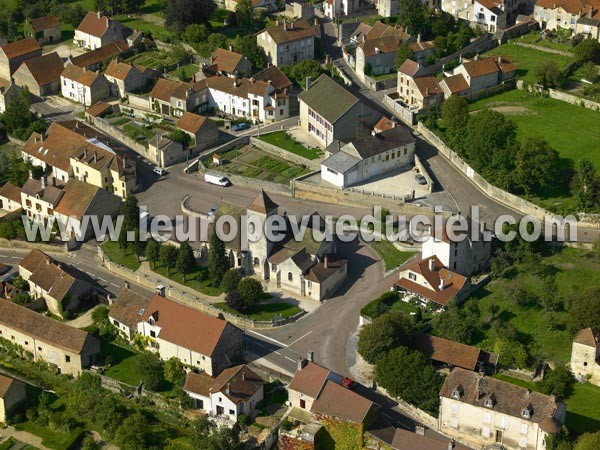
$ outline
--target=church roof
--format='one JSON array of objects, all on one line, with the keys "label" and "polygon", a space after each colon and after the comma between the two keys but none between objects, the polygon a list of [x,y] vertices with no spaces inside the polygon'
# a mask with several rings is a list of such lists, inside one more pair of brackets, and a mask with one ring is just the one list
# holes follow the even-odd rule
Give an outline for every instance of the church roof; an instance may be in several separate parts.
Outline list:
[{"label": "church roof", "polygon": [[278,205],[267,195],[263,189],[261,189],[257,196],[254,199],[247,209],[254,212],[265,214],[267,214],[271,211],[278,208]]}]

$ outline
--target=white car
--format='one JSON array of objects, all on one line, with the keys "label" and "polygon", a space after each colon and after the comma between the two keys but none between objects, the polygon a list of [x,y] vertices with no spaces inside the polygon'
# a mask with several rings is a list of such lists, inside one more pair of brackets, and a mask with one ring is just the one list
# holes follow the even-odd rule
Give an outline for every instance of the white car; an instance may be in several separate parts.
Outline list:
[{"label": "white car", "polygon": [[163,176],[166,172],[167,171],[163,168],[156,166],[155,166],[153,170],[153,172],[159,175],[159,176]]}]

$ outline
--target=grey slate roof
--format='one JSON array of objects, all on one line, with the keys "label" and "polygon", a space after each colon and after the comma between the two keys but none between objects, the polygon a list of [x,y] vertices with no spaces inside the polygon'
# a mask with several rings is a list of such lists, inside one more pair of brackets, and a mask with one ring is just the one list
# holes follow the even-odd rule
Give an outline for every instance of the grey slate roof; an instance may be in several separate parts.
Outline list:
[{"label": "grey slate roof", "polygon": [[339,151],[334,154],[322,162],[322,165],[335,171],[341,173],[345,173],[357,164],[360,160],[349,154],[343,151]]},{"label": "grey slate roof", "polygon": [[354,147],[360,156],[364,159],[374,156],[400,146],[415,142],[415,140],[408,128],[401,126],[397,126],[393,128],[364,138],[353,141],[350,145]]},{"label": "grey slate roof", "polygon": [[339,119],[360,100],[345,88],[329,77],[323,74],[313,83],[309,90],[303,92],[297,97],[315,111],[330,123],[333,124]]}]

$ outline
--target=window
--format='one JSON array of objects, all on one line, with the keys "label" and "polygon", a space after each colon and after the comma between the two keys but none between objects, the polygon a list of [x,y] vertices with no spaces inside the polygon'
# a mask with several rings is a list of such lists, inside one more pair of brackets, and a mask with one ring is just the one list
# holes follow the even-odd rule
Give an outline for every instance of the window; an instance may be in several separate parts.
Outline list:
[{"label": "window", "polygon": [[482,429],[482,433],[481,433],[484,438],[489,438],[490,434],[490,428],[488,427],[483,427]]},{"label": "window", "polygon": [[275,272],[277,271],[277,265],[275,264],[271,264],[271,270]]},{"label": "window", "polygon": [[451,418],[450,421],[450,427],[457,429],[458,427],[458,422],[456,418]]},{"label": "window", "polygon": [[483,418],[483,423],[486,424],[490,424],[491,422],[491,417],[490,413],[484,413]]},{"label": "window", "polygon": [[30,342],[26,341],[25,340],[24,345],[28,346],[30,344],[28,343]]},{"label": "window", "polygon": [[288,281],[291,281],[289,282],[293,281],[293,274],[290,272],[288,272]]},{"label": "window", "polygon": [[520,428],[520,432],[522,435],[526,435],[528,431],[528,424],[524,423],[522,423]]},{"label": "window", "polygon": [[415,281],[417,278],[416,274],[412,272],[409,272],[409,279]]},{"label": "window", "polygon": [[155,331],[150,331],[150,335],[153,339],[154,337],[155,339],[156,335]]},{"label": "window", "polygon": [[42,351],[42,347],[38,346],[37,350],[40,351]]},{"label": "window", "polygon": [[485,407],[492,408],[493,408],[494,404],[494,402],[492,398],[487,398],[484,403]]},{"label": "window", "polygon": [[254,259],[253,257],[253,264],[255,267],[259,266],[259,258],[255,257]]},{"label": "window", "polygon": [[235,415],[235,411],[233,409],[229,409],[229,414],[231,415]]},{"label": "window", "polygon": [[70,363],[71,361],[71,359],[69,355],[65,355],[65,361],[66,363]]},{"label": "window", "polygon": [[312,288],[312,281],[308,280],[307,282],[307,286],[309,289]]},{"label": "window", "polygon": [[460,399],[462,394],[461,389],[459,386],[452,391],[452,397],[456,399]]}]

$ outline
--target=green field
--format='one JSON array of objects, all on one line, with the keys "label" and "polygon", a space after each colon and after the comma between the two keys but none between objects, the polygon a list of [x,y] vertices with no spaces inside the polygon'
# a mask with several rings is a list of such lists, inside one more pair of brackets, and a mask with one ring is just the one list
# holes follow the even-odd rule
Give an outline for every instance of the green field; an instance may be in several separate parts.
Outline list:
[{"label": "green field", "polygon": [[240,316],[257,321],[270,321],[279,316],[285,318],[293,316],[301,312],[299,307],[285,303],[280,303],[276,302],[272,303],[259,303],[254,309],[254,310],[246,314],[241,313],[231,308],[224,302],[214,304],[215,307],[234,315]]},{"label": "green field", "polygon": [[384,262],[385,268],[387,270],[393,269],[399,266],[416,254],[412,252],[404,252],[399,250],[390,242],[386,240],[379,241],[375,241],[370,244]]},{"label": "green field", "polygon": [[125,267],[131,270],[136,270],[140,268],[140,264],[134,250],[128,249],[125,251],[120,248],[118,242],[114,241],[107,241],[102,245],[102,249],[107,257],[112,261]]},{"label": "green field", "polygon": [[161,266],[156,266],[153,270],[154,272],[183,285],[209,296],[220,296],[224,291],[219,287],[212,286],[212,281],[208,279],[207,269],[204,267],[196,266],[192,272],[185,275],[185,281],[182,274],[177,272],[175,269],[172,269],[170,274],[166,268]]},{"label": "green field", "polygon": [[554,61],[562,68],[566,67],[569,63],[573,61],[573,58],[542,51],[519,46],[515,44],[508,43],[498,47],[484,54],[484,56],[495,55],[507,55],[511,58],[517,69],[517,78],[522,79],[527,84],[535,83],[534,70],[543,62]]},{"label": "green field", "polygon": [[319,158],[323,153],[321,149],[317,148],[308,148],[300,142],[295,139],[285,131],[278,131],[276,132],[262,135],[259,139],[272,145],[274,145],[304,158],[311,160]]},{"label": "green field", "polygon": [[[537,298],[541,295],[541,278],[532,273],[531,265],[516,265],[510,278],[497,279],[478,291],[469,302],[473,302],[480,312],[480,317],[489,317],[491,313],[490,307],[495,304],[499,309],[497,316],[505,318],[507,324],[514,326],[531,354],[539,360],[552,360],[558,363],[569,362],[573,337],[566,328],[569,317],[567,311],[563,310],[547,313],[537,304],[529,307],[520,306],[506,298],[506,293],[517,283],[521,284],[525,291],[525,295]],[[554,274],[559,296],[565,299],[586,288],[600,284],[600,264],[590,259],[586,251],[565,247],[546,257],[536,266]],[[492,330],[484,325],[481,329],[481,333],[472,344],[494,352],[496,342]]]},{"label": "green field", "polygon": [[183,81],[191,81],[194,75],[198,72],[199,68],[196,64],[188,64],[187,65],[183,65],[178,68],[167,73],[170,75],[176,77],[181,80],[181,75],[183,75]]}]

